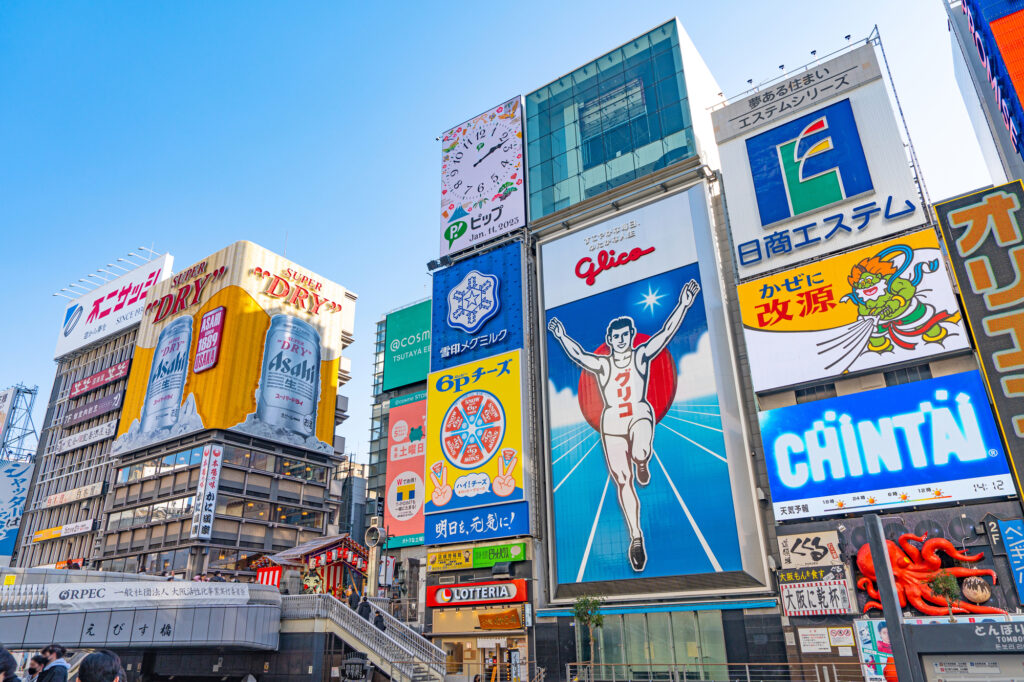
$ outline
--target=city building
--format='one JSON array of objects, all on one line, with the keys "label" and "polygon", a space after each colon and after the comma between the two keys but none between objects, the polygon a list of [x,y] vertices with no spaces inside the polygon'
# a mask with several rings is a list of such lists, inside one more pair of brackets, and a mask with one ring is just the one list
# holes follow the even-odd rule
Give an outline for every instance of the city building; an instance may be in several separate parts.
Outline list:
[{"label": "city building", "polygon": [[129,375],[122,414],[113,449],[117,467],[110,486],[101,568],[112,570],[162,572],[189,575],[217,570],[227,573],[248,572],[257,556],[290,548],[325,534],[338,515],[341,498],[332,506],[331,487],[344,450],[344,440],[335,436],[335,427],[344,419],[348,401],[337,391],[349,378],[349,360],[341,354],[352,341],[355,294],[253,243],[237,242],[193,265],[154,289],[135,344],[135,363]]},{"label": "city building", "polygon": [[368,465],[355,462],[346,455],[341,463],[336,466],[330,488],[330,496],[337,508],[335,519],[330,534],[347,533],[361,544],[365,531],[365,512],[367,496],[367,487]]},{"label": "city building", "polygon": [[104,497],[112,477],[111,443],[117,427],[140,320],[152,287],[171,276],[172,256],[152,254],[151,260],[135,256],[142,264],[120,258],[118,263],[131,263],[131,268],[111,264],[95,278],[109,280],[68,303],[55,354],[57,369],[39,436],[34,473],[20,529],[16,567],[50,566],[64,567],[70,562],[92,566],[99,560],[103,531]]}]

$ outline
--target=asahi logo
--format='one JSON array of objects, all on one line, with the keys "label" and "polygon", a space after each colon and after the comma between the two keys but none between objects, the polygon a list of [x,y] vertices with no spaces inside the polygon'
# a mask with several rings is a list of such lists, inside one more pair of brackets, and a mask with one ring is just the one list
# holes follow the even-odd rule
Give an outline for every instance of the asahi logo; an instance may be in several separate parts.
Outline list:
[{"label": "asahi logo", "polygon": [[285,374],[302,380],[308,383],[312,383],[316,381],[318,376],[318,369],[306,361],[296,362],[285,356],[285,351],[280,351],[271,360],[268,364],[268,370]]}]

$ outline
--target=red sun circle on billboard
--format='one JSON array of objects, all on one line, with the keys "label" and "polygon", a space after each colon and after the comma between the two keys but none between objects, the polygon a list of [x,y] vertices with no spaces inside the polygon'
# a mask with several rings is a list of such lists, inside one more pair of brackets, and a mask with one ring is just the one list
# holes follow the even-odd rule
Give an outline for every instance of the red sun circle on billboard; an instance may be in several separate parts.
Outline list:
[{"label": "red sun circle on billboard", "polygon": [[468,392],[455,400],[448,409],[443,420],[440,438],[443,454],[452,465],[460,469],[473,469],[486,463],[497,453],[503,441],[506,423],[505,413],[501,402],[491,392],[480,390]]},{"label": "red sun circle on billboard", "polygon": [[[654,412],[656,423],[661,421],[668,411],[675,397],[677,386],[677,374],[674,359],[666,348],[655,357],[650,364],[646,392],[646,398]],[[601,417],[605,407],[601,392],[594,375],[584,370],[581,374],[578,386],[578,402],[582,413],[589,426],[601,433]],[[639,332],[634,336],[633,347],[635,348],[651,338],[647,335]],[[600,356],[607,356],[611,353],[608,345],[604,342],[593,353]]]}]

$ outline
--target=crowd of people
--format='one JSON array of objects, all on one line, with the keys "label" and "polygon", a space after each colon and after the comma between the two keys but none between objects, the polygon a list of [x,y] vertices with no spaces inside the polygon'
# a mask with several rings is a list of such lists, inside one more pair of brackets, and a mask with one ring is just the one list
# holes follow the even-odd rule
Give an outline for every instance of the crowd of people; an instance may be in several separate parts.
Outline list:
[{"label": "crowd of people", "polygon": [[[67,682],[71,666],[66,659],[69,654],[65,647],[58,644],[51,644],[29,659],[25,667],[25,679],[19,678],[17,673],[18,663],[12,654],[4,648],[0,647],[0,682]],[[79,665],[77,676],[78,682],[127,682],[127,678],[118,655],[108,650],[100,650],[87,655]]]},{"label": "crowd of people", "polygon": [[[350,585],[345,592],[345,600],[350,608],[367,621],[371,621],[370,614],[374,610],[365,596],[360,597],[359,593]],[[381,630],[382,632],[386,630],[386,623],[383,615],[378,609],[372,620],[374,626]]]}]

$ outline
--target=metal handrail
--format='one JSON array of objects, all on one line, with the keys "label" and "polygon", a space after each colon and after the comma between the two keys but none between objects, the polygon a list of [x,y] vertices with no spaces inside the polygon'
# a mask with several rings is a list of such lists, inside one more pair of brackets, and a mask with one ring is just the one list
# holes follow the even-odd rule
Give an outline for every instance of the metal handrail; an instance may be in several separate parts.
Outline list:
[{"label": "metal handrail", "polygon": [[[385,632],[380,630],[331,595],[323,594],[282,596],[282,618],[303,619],[325,618],[332,621],[344,629],[381,659],[388,662],[395,667],[406,677],[412,679],[415,669],[416,655]],[[429,666],[431,662],[423,662]]]},{"label": "metal handrail", "polygon": [[386,627],[393,632],[399,633],[403,644],[436,670],[439,674],[443,675],[446,656],[444,650],[425,639],[422,635],[411,628],[405,623],[396,618],[375,603],[371,601],[371,607],[377,612],[383,615]]},{"label": "metal handrail", "polygon": [[0,587],[0,612],[27,611],[33,611],[46,610],[48,603],[46,584],[26,584],[20,585],[16,584]]}]

